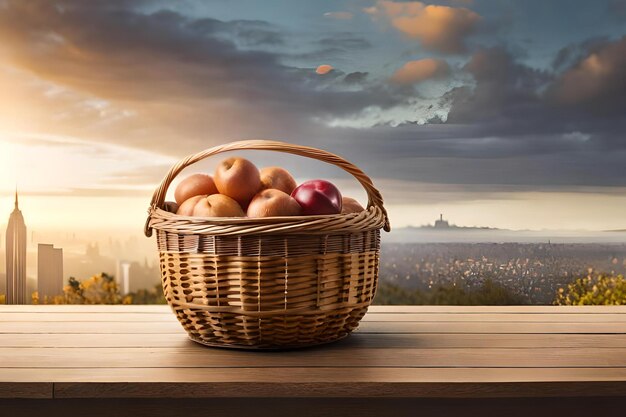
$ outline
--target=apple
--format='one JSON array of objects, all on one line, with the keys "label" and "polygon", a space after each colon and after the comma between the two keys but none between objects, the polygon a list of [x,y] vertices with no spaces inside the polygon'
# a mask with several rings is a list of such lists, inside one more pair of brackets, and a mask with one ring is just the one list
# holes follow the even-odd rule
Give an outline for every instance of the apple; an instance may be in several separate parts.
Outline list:
[{"label": "apple", "polygon": [[337,214],[341,213],[342,207],[342,197],[340,192],[335,185],[325,180],[317,179],[304,182],[295,189],[291,195],[300,205],[303,209],[302,214],[307,215],[318,215]]},{"label": "apple", "polygon": [[193,196],[214,194],[218,193],[214,180],[211,176],[204,174],[194,174],[189,176],[179,183],[175,190],[175,199],[177,204],[181,204]]},{"label": "apple", "polygon": [[283,216],[295,216],[301,214],[302,209],[298,202],[288,194],[278,189],[265,189],[260,192],[253,198],[248,207],[247,212],[248,217],[260,217]]},{"label": "apple", "polygon": [[209,196],[205,195],[197,195],[199,196],[194,196],[184,201],[179,207],[176,214],[184,216],[193,216],[194,206],[202,199],[203,199]]},{"label": "apple", "polygon": [[187,200],[181,205],[177,214],[188,216],[207,217],[244,217],[245,214],[238,203],[234,199],[222,194],[213,194],[211,195],[195,196]]},{"label": "apple", "polygon": [[265,167],[260,170],[260,177],[263,189],[277,189],[283,191],[284,193],[291,194],[298,184],[290,173],[286,169],[279,167]]},{"label": "apple", "polygon": [[164,202],[163,209],[166,211],[173,213],[177,213],[179,206],[180,205],[175,202],[169,201],[165,201],[167,202]]},{"label": "apple", "polygon": [[359,212],[364,211],[364,209],[358,201],[353,198],[349,197],[343,197],[342,200],[342,209],[341,213],[344,214],[355,213]]},{"label": "apple", "polygon": [[243,158],[237,157],[232,157],[222,161],[217,167],[214,178],[217,189],[220,193],[229,197],[237,201],[241,207],[246,207],[250,201],[261,188],[260,173],[256,166],[251,162]]}]

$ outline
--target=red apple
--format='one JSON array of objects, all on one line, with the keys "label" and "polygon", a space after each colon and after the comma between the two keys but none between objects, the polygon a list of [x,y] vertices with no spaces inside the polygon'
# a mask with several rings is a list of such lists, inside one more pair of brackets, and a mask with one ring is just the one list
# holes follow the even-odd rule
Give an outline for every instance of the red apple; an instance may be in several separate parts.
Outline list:
[{"label": "red apple", "polygon": [[342,197],[340,192],[334,184],[324,180],[318,179],[308,181],[303,183],[294,190],[291,195],[302,207],[302,214],[307,215],[320,215],[337,214],[341,213],[342,207]]},{"label": "red apple", "polygon": [[302,210],[300,206],[294,198],[282,191],[277,189],[267,189],[260,192],[253,198],[248,207],[247,212],[248,217],[260,217],[283,216],[295,216],[300,214]]},{"label": "red apple", "polygon": [[202,195],[209,195],[219,193],[212,177],[205,174],[194,174],[189,176],[179,183],[175,190],[175,199],[178,206],[193,196]]}]

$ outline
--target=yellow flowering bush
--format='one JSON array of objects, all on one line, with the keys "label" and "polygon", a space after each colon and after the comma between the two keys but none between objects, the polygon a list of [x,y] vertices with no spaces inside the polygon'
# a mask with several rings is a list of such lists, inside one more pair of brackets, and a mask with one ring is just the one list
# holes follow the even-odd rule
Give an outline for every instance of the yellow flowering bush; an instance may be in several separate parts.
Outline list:
[{"label": "yellow flowering bush", "polygon": [[559,288],[554,304],[557,305],[626,305],[626,279],[621,275],[607,275],[597,274],[577,279],[565,288]]}]

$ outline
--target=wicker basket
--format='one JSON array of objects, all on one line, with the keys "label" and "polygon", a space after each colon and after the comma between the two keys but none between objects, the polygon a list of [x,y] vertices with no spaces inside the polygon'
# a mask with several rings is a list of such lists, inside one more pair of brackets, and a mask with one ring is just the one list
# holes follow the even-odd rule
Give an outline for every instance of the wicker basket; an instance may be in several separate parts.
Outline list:
[{"label": "wicker basket", "polygon": [[[255,140],[236,142],[212,148],[186,158],[174,165],[153,195],[145,230],[148,237],[156,230],[163,287],[165,297],[192,340],[210,346],[270,349],[311,346],[341,339],[355,329],[372,301],[377,286],[381,227],[389,232],[389,223],[380,193],[360,169],[334,154],[313,148],[272,141]],[[184,168],[207,157],[232,150],[268,150],[288,153],[316,159],[338,166],[354,176],[366,190],[368,197],[368,209],[359,213],[339,215],[251,218],[205,218],[180,216],[165,210],[164,199],[170,183]]]}]

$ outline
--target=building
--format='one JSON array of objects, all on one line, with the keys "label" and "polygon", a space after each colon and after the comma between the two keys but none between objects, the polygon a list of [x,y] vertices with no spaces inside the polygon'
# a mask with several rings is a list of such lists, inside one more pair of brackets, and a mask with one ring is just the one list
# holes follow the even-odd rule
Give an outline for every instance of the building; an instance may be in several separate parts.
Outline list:
[{"label": "building", "polygon": [[63,294],[63,253],[61,248],[54,248],[52,244],[38,244],[38,281],[37,285],[39,298],[42,303],[46,298],[51,299],[55,296]]},{"label": "building", "polygon": [[130,275],[131,263],[127,261],[122,260],[117,262],[117,282],[121,290],[121,294],[124,295],[128,294],[130,291]]},{"label": "building", "polygon": [[446,229],[450,228],[449,222],[448,221],[443,219],[443,215],[441,213],[440,215],[440,219],[435,222],[434,228],[441,229]]},{"label": "building", "polygon": [[18,200],[18,195],[16,189],[15,198],[15,206],[13,211],[10,216],[6,232],[6,304],[27,304],[26,277],[26,255],[27,233],[26,227],[22,213],[19,209]]}]

